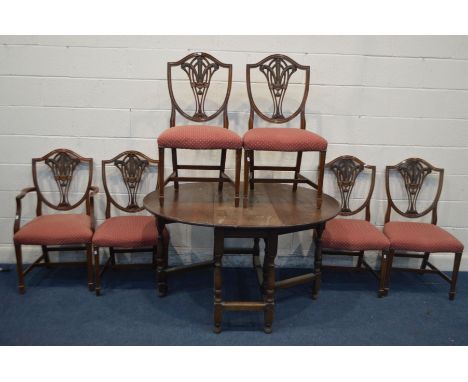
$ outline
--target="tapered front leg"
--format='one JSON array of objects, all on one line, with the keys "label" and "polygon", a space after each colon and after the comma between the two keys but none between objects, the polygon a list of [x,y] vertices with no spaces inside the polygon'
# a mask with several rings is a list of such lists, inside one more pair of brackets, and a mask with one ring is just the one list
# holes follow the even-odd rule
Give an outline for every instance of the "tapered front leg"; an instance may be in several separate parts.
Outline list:
[{"label": "tapered front leg", "polygon": [[314,273],[315,275],[313,284],[312,297],[314,299],[318,298],[318,294],[321,287],[321,277],[322,255],[322,242],[321,240],[323,232],[325,228],[325,224],[323,223],[317,226],[315,230],[315,245],[314,268]]},{"label": "tapered front leg", "polygon": [[166,257],[168,252],[165,249],[165,245],[163,237],[163,233],[165,228],[165,223],[164,219],[158,218],[156,220],[157,229],[158,233],[157,250],[156,256],[157,260],[157,275],[158,293],[160,298],[166,296],[168,288],[167,283],[167,273],[166,275],[167,261]]},{"label": "tapered front leg", "polygon": [[164,204],[164,184],[165,180],[164,177],[165,155],[164,148],[160,147],[159,148],[159,156],[158,175],[158,179],[159,197],[160,205],[163,206]]},{"label": "tapered front leg", "polygon": [[236,152],[235,176],[235,207],[239,207],[240,196],[239,198],[240,188],[240,179],[241,165],[242,153],[242,149],[237,149]]},{"label": "tapered front leg", "polygon": [[17,273],[18,279],[18,290],[20,294],[24,294],[25,292],[24,276],[23,269],[22,256],[22,252],[21,245],[19,244],[15,244],[16,264]]},{"label": "tapered front leg", "polygon": [[326,155],[326,151],[322,151],[321,153],[320,151],[319,164],[319,170],[317,186],[317,208],[321,208],[323,195],[323,186],[325,167]]},{"label": "tapered front leg", "polygon": [[89,291],[94,291],[95,287],[94,280],[93,259],[92,251],[92,245],[91,243],[86,245],[86,255],[87,267],[88,287]]},{"label": "tapered front leg", "polygon": [[94,252],[94,256],[95,282],[95,292],[96,296],[100,296],[101,292],[100,276],[100,267],[99,248],[95,246],[93,252]]},{"label": "tapered front leg", "polygon": [[393,250],[388,251],[387,269],[385,277],[385,286],[384,295],[387,296],[389,292],[389,288],[391,272],[393,264],[394,252]]},{"label": "tapered front leg", "polygon": [[215,228],[214,233],[214,329],[213,329],[215,333],[221,333],[222,311],[222,260],[224,248],[224,231],[219,228]]},{"label": "tapered front leg", "polygon": [[462,253],[456,253],[455,255],[453,268],[450,286],[449,298],[450,300],[454,300],[455,299],[456,289],[457,280],[460,266]]},{"label": "tapered front leg", "polygon": [[249,184],[249,153],[246,149],[244,152],[244,172],[243,193],[243,208],[247,207],[248,202]]},{"label": "tapered front leg", "polygon": [[267,238],[267,242],[264,263],[264,275],[263,290],[266,306],[264,312],[264,332],[268,334],[272,333],[272,325],[274,316],[275,294],[275,259],[277,254],[278,236],[276,233],[270,233]]},{"label": "tapered front leg", "polygon": [[[221,158],[220,165],[219,178],[222,178],[225,172],[226,154],[226,149],[222,149],[221,152]],[[218,183],[218,190],[221,191],[223,190],[223,186],[224,182],[220,181]]]},{"label": "tapered front leg", "polygon": [[382,297],[386,294],[385,290],[387,273],[388,273],[388,255],[387,251],[382,251],[381,264],[380,275],[379,286],[378,297]]}]

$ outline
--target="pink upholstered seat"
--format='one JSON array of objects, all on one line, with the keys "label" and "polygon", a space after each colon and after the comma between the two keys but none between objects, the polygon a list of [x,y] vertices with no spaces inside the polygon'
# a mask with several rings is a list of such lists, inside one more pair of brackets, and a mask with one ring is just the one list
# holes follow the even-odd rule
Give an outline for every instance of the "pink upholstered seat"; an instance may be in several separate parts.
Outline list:
[{"label": "pink upholstered seat", "polygon": [[[99,247],[139,248],[152,247],[157,245],[158,235],[155,218],[151,216],[138,216],[121,216],[109,218],[98,227],[93,237],[93,244]],[[169,233],[165,228],[163,238],[165,243],[169,243]]]},{"label": "pink upholstered seat", "polygon": [[37,217],[22,227],[14,236],[14,240],[15,244],[37,245],[57,245],[80,244],[90,243],[92,238],[93,233],[91,227],[91,219],[88,215],[82,214],[56,214],[54,215],[45,215]]},{"label": "pink upholstered seat", "polygon": [[426,223],[410,222],[399,222],[393,221],[385,224],[383,232],[390,239],[390,248],[396,250],[400,250],[420,252],[441,252],[462,253],[464,247],[462,243],[448,232],[435,225]]},{"label": "pink upholstered seat", "polygon": [[201,125],[185,125],[183,126],[175,126],[164,131],[158,138],[158,143],[159,147],[164,148],[195,149],[238,149],[242,148],[242,140],[237,134],[225,128],[219,126]]},{"label": "pink upholstered seat", "polygon": [[244,149],[251,150],[278,151],[292,152],[303,151],[325,151],[327,148],[327,141],[320,136],[304,129],[292,128],[286,128],[274,127],[272,128],[264,127],[254,128],[246,132],[243,137],[243,143]]},{"label": "pink upholstered seat", "polygon": [[380,250],[384,250],[389,248],[390,243],[386,236],[369,222],[365,220],[349,219],[332,219],[326,223],[325,231],[322,236],[322,244],[323,248],[352,251]]}]

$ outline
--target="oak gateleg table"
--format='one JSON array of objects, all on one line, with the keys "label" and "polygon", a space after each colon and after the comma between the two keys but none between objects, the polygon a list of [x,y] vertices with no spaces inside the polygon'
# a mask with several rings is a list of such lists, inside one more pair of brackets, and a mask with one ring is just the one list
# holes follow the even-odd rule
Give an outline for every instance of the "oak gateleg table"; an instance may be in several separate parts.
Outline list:
[{"label": "oak gateleg table", "polygon": [[[167,292],[167,275],[173,273],[205,267],[214,267],[214,330],[217,334],[221,331],[222,311],[229,311],[255,310],[264,312],[264,331],[271,334],[273,321],[275,290],[307,282],[312,283],[312,297],[316,298],[320,288],[321,274],[321,237],[326,221],[336,216],[340,210],[340,202],[327,195],[323,195],[321,207],[317,208],[316,191],[310,188],[299,187],[294,192],[291,185],[281,184],[256,184],[254,189],[249,192],[248,199],[244,199],[244,205],[239,207],[234,206],[234,188],[229,186],[220,191],[217,183],[183,183],[178,185],[178,191],[173,186],[165,188],[165,200],[161,206],[158,191],[152,192],[144,197],[144,207],[157,218],[157,226],[160,239],[166,224],[175,223],[214,227],[214,243],[213,260],[184,266],[169,267],[167,256],[162,247],[162,240],[159,240],[157,255],[157,275],[159,295],[164,296]],[[277,252],[279,235],[306,230],[315,229],[314,239],[316,248],[313,271],[293,278],[275,281],[275,259]],[[263,301],[224,301],[222,294],[222,260],[224,254],[251,254],[263,297]],[[253,248],[224,248],[224,238],[254,238]],[[265,254],[262,266],[260,259],[259,239],[265,240]]]}]

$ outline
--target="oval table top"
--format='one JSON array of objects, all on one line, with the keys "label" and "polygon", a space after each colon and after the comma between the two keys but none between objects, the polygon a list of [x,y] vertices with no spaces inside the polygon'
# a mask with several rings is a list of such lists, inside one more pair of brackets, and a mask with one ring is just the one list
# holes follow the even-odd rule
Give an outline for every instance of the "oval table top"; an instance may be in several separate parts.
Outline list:
[{"label": "oval table top", "polygon": [[177,192],[172,185],[165,188],[164,206],[160,206],[159,197],[159,192],[155,191],[146,195],[143,202],[146,209],[156,216],[162,218],[168,222],[178,222],[193,225],[216,227],[252,229],[287,229],[298,230],[313,226],[331,219],[340,212],[340,203],[329,195],[323,194],[321,209],[316,208],[316,191],[310,188],[298,187],[296,192],[292,191],[292,186],[287,184],[266,184],[259,183],[255,185],[255,190],[250,190],[246,206],[240,205],[237,209],[234,205],[234,187],[226,183],[222,192],[218,191],[218,184],[210,182],[200,183],[181,183]]}]

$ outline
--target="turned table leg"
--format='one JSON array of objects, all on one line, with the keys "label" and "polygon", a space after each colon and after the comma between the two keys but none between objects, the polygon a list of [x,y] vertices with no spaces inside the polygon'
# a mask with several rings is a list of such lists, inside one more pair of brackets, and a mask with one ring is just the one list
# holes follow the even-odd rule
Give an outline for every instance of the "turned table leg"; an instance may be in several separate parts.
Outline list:
[{"label": "turned table leg", "polygon": [[224,230],[215,227],[214,234],[214,329],[213,329],[215,333],[221,333],[222,310],[223,312],[222,299],[222,260],[224,248]]},{"label": "turned table leg", "polygon": [[266,304],[264,311],[264,332],[268,334],[272,332],[272,325],[274,316],[275,280],[275,258],[277,254],[278,239],[278,235],[274,233],[270,233],[267,238],[266,250],[264,262],[264,277],[263,286],[264,300]]}]

